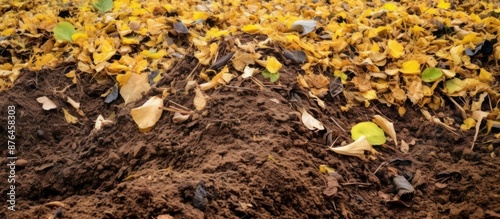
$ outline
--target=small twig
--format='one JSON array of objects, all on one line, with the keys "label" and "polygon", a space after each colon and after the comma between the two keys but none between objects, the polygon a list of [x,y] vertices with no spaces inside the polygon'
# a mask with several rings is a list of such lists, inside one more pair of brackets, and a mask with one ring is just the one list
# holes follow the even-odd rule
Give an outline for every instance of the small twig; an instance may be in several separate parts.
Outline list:
[{"label": "small twig", "polygon": [[186,107],[184,107],[184,106],[177,103],[173,101],[169,100],[169,102],[187,111],[192,111],[192,110]]},{"label": "small twig", "polygon": [[260,90],[250,88],[242,87],[227,85],[225,85],[225,87],[239,89],[254,91],[262,91]]},{"label": "small twig", "polygon": [[386,161],[384,162],[382,162],[376,170],[375,170],[373,174],[376,174],[380,169],[382,167],[386,165],[387,165],[388,162]]},{"label": "small twig", "polygon": [[182,114],[186,114],[190,115],[194,113],[193,111],[185,111],[185,110],[174,107],[164,107],[163,110],[166,110],[172,112],[178,112]]},{"label": "small twig", "polygon": [[341,127],[336,121],[336,120],[332,118],[334,117],[330,117],[330,118],[342,131],[346,132],[346,130]]},{"label": "small twig", "polygon": [[453,104],[457,107],[460,112],[460,114],[463,120],[467,119],[467,115],[464,109],[451,97],[447,95],[447,96]]},{"label": "small twig", "polygon": [[201,64],[198,62],[199,63],[195,66],[186,79],[186,80],[190,80],[190,79],[192,75],[199,66]]},{"label": "small twig", "polygon": [[331,149],[336,142],[339,138],[339,136],[337,136],[337,137],[332,143],[329,147]]},{"label": "small twig", "polygon": [[352,183],[340,183],[340,185],[345,186],[353,185],[366,186],[370,186],[373,184],[369,183],[354,182]]}]

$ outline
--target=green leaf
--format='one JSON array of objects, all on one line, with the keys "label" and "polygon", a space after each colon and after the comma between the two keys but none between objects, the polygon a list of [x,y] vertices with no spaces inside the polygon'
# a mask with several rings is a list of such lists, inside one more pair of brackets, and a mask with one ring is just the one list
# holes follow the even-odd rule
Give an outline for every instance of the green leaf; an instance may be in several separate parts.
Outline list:
[{"label": "green leaf", "polygon": [[267,69],[261,72],[264,78],[269,78],[270,80],[270,82],[276,82],[279,78],[280,76],[278,72],[274,73],[270,73]]},{"label": "green leaf", "polygon": [[112,9],[113,5],[113,0],[98,0],[97,2],[93,3],[93,6],[97,9],[102,13],[105,13]]},{"label": "green leaf", "polygon": [[446,81],[445,83],[445,87],[446,89],[448,94],[452,94],[456,92],[458,92],[464,89],[466,85],[466,83],[462,80],[457,78],[453,78],[451,79]]},{"label": "green leaf", "polygon": [[385,143],[386,142],[386,138],[383,130],[376,124],[372,122],[361,122],[352,127],[351,132],[351,136],[353,140],[358,140],[361,136],[365,136],[370,144],[373,145],[381,145]]},{"label": "green leaf", "polygon": [[439,68],[435,68],[431,67],[432,68],[428,68],[423,71],[421,76],[423,81],[426,82],[432,82],[436,81],[441,78],[443,74],[441,70]]},{"label": "green leaf", "polygon": [[55,26],[53,30],[55,39],[58,40],[67,41],[72,42],[72,35],[76,33],[76,31],[74,27],[71,23],[67,22],[60,22]]}]

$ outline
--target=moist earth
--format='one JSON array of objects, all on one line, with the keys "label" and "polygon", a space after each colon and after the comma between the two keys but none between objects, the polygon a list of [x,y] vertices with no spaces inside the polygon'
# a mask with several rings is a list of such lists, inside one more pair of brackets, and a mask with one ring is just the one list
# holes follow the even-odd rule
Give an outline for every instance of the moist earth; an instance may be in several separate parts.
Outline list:
[{"label": "moist earth", "polygon": [[[24,70],[13,88],[0,94],[1,142],[6,143],[7,105],[16,105],[16,154],[19,160],[16,169],[16,212],[9,211],[4,200],[0,212],[0,218],[499,218],[500,212],[499,159],[491,156],[485,138],[485,133],[480,133],[475,148],[471,150],[474,131],[450,131],[423,118],[417,106],[406,104],[407,114],[400,116],[396,108],[373,102],[368,106],[353,107],[346,113],[339,108],[347,103],[342,95],[325,97],[326,110],[321,108],[295,82],[299,66],[287,65],[282,69],[279,84],[267,84],[263,90],[250,80],[234,79],[228,86],[210,90],[206,93],[210,98],[204,111],[196,111],[186,122],[174,123],[172,119],[174,113],[166,110],[154,129],[147,133],[140,132],[129,114],[130,109],[141,105],[151,96],[162,93],[165,85],[170,86],[164,106],[185,107],[193,110],[193,93],[186,94],[184,90],[187,76],[196,66],[196,58],[187,56],[164,79],[141,100],[125,106],[121,98],[109,104],[100,96],[113,86],[113,82],[97,83],[90,74],[78,73],[79,83],[75,84],[63,74],[76,69],[75,63],[66,63],[56,68],[34,72]],[[384,146],[376,146],[377,158],[364,161],[359,158],[341,155],[328,150],[330,144],[338,145],[352,142],[349,131],[354,124],[372,120],[374,115],[381,115],[394,123],[398,139],[410,143],[409,152],[404,154],[390,138]],[[327,131],[311,131],[301,121],[301,115],[295,107],[299,103],[325,126]],[[67,124],[62,108],[74,115],[78,114],[73,107],[64,101],[67,96],[80,103],[85,116],[76,124]],[[2,165],[0,189],[3,201],[8,191],[7,150],[1,150],[0,159]],[[453,118],[458,125],[462,122],[458,112],[450,101],[440,112],[431,112],[439,118]],[[395,175],[402,176],[415,190],[398,196],[398,185],[394,183]],[[99,115],[114,117],[115,122],[99,131],[94,130],[94,122]],[[46,95],[58,105],[57,109],[45,111],[35,99]],[[333,174],[320,173],[319,165],[327,165],[335,170]],[[498,145],[494,145],[494,154],[500,154]],[[267,81],[259,75],[257,79]]]}]

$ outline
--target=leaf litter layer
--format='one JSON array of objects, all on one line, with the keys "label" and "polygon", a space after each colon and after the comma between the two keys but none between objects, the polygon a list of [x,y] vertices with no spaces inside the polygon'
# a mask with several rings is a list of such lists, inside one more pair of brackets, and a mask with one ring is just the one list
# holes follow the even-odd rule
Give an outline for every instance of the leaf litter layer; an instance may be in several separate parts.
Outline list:
[{"label": "leaf litter layer", "polygon": [[[498,127],[498,31],[498,7],[491,3],[485,3],[453,5],[444,1],[412,3],[387,3],[375,2],[367,4],[347,1],[327,4],[326,2],[264,3],[247,1],[230,3],[115,1],[111,10],[94,9],[95,3],[74,1],[48,5],[13,2],[2,5],[3,19],[1,24],[2,72],[0,85],[3,89],[11,86],[19,76],[22,68],[36,71],[57,66],[64,62],[77,63],[66,75],[77,87],[82,86],[83,78],[92,78],[88,83],[106,85],[106,89],[101,90],[102,102],[113,93],[111,88],[118,87],[120,96],[109,98],[111,105],[123,108],[124,103],[134,105],[120,112],[132,117],[131,112],[138,112],[142,103],[159,95],[165,98],[166,110],[172,113],[164,114],[162,120],[173,120],[174,113],[181,114],[182,121],[197,121],[211,110],[199,106],[199,100],[174,104],[170,102],[181,91],[189,97],[209,102],[223,87],[262,90],[285,88],[289,94],[300,90],[302,99],[311,98],[317,111],[296,106],[296,100],[290,101],[299,116],[306,113],[317,117],[332,107],[348,113],[361,105],[369,107],[380,103],[397,108],[400,117],[413,107],[420,107],[431,123],[455,134],[458,127],[464,130],[474,127],[469,121],[476,121],[476,131],[481,127],[481,120],[486,121],[487,132]],[[87,125],[94,122],[98,115],[78,115],[78,109],[62,109],[60,116],[68,122],[80,119]],[[338,77],[341,84],[342,101],[332,103],[332,84]],[[298,51],[305,56],[304,61],[287,58],[284,51]],[[62,30],[60,40],[54,26],[68,21],[72,26]],[[460,117],[444,116],[436,112],[451,110],[460,112]],[[187,60],[193,64],[179,72],[177,65]],[[324,127],[325,119],[310,117],[317,123],[315,127]],[[153,116],[155,121],[135,121],[138,125],[156,123],[158,116]],[[106,112],[106,117],[121,123],[112,113]],[[491,148],[497,140],[481,142],[481,148],[491,143]],[[334,141],[326,136],[326,142],[329,146]],[[355,123],[349,121],[345,128],[353,127]],[[141,117],[159,111],[150,107],[152,111]],[[434,69],[439,69],[443,75],[436,74]],[[348,133],[334,133],[340,137]],[[65,99],[56,92],[56,98]],[[330,130],[336,125],[328,123]],[[343,139],[350,143],[354,139]],[[367,118],[356,123],[371,120]],[[281,67],[289,65],[294,68]]]}]

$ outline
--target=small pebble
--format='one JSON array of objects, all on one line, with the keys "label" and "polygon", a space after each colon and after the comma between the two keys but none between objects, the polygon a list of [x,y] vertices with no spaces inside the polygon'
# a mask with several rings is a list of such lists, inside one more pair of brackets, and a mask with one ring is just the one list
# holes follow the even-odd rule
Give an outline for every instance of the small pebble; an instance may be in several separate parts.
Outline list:
[{"label": "small pebble", "polygon": [[24,159],[18,159],[16,162],[16,166],[19,167],[25,167],[28,163],[28,161]]}]

